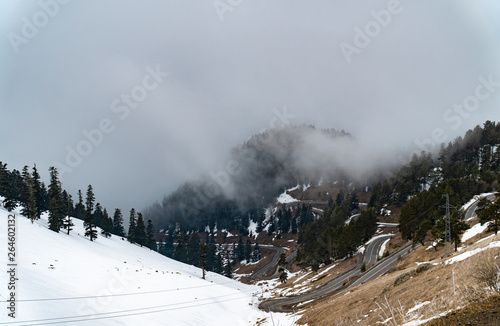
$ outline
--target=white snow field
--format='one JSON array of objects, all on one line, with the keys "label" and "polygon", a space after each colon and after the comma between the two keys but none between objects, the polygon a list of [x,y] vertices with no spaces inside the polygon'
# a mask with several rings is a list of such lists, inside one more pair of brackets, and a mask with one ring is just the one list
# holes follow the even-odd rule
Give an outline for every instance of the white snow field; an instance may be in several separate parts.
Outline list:
[{"label": "white snow field", "polygon": [[[7,226],[8,212],[0,207],[0,244],[2,249],[0,256],[0,325],[194,325],[254,325],[259,319],[268,318],[266,325],[272,323],[271,316],[257,309],[257,298],[261,288],[243,284],[214,273],[207,273],[206,281],[202,279],[200,269],[167,258],[151,250],[134,245],[116,236],[107,239],[100,235],[97,240],[92,242],[84,236],[83,220],[73,219],[75,229],[68,235],[62,231],[57,233],[47,229],[47,214],[33,224],[27,219],[16,212],[16,231],[17,239],[16,259],[17,267],[16,294],[17,298],[15,319],[9,317],[7,307],[8,285]],[[272,314],[274,321],[280,320],[281,325],[291,325],[289,316]]]},{"label": "white snow field", "polygon": [[471,227],[470,229],[466,230],[462,236],[462,237],[461,241],[464,242],[479,234],[483,233],[488,227],[491,223],[492,222],[487,222],[483,224],[479,223],[478,223]]}]

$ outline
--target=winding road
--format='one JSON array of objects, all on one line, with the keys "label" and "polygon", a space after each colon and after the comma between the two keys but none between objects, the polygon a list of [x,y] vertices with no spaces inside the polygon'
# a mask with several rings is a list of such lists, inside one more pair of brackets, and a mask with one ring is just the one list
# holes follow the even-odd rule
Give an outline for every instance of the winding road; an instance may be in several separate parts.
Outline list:
[{"label": "winding road", "polygon": [[[383,243],[393,235],[387,235],[378,237],[367,245],[363,257],[353,268],[322,285],[303,294],[281,298],[276,298],[265,301],[260,304],[260,308],[266,311],[281,312],[294,312],[293,307],[303,302],[320,298],[333,293],[341,289],[341,292],[347,291],[359,285],[377,278],[388,272],[398,262],[399,258],[407,254],[412,248],[412,244],[409,243],[384,259],[377,262],[378,254]],[[475,216],[479,200],[476,200],[466,211],[466,220]],[[369,267],[374,264],[368,271],[362,274],[360,268],[363,263]],[[345,283],[351,279],[359,276],[362,275],[350,285],[342,289]],[[389,227],[396,227],[398,224],[388,223],[379,223],[379,225]],[[496,195],[488,195],[487,198],[492,201]]]},{"label": "winding road", "polygon": [[[250,276],[251,279],[260,280],[267,280],[271,279],[276,278],[278,273],[276,267],[279,261],[281,254],[286,252],[285,248],[270,246],[261,245],[260,248],[270,250],[275,252],[272,257],[270,261],[265,265],[255,272]],[[267,275],[274,267],[276,270],[272,275]]]},{"label": "winding road", "polygon": [[[366,265],[372,264],[377,261],[378,252],[383,243],[393,235],[383,235],[375,239],[367,245],[363,258],[351,269],[319,287],[299,295],[282,298],[278,298],[265,301],[260,304],[260,308],[266,311],[283,312],[293,312],[293,306],[303,302],[320,298],[330,294],[335,291],[340,289],[349,279],[359,276],[361,273],[360,269],[363,263]],[[376,264],[377,270],[381,269],[380,264]],[[384,270],[389,265],[384,265]],[[372,271],[375,267],[369,270]],[[378,276],[380,274],[374,273]]]},{"label": "winding road", "polygon": [[[466,210],[465,219],[466,220],[475,217],[477,208],[479,203],[479,199],[469,206],[470,207]],[[489,200],[492,201],[497,197],[493,194],[490,194],[485,197]]]}]

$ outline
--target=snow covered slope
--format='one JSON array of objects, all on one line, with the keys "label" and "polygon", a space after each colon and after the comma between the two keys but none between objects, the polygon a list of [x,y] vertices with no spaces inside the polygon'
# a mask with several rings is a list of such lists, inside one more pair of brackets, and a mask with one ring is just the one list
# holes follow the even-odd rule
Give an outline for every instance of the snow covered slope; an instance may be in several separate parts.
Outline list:
[{"label": "snow covered slope", "polygon": [[16,319],[9,318],[7,308],[7,226],[8,212],[0,207],[0,301],[0,325],[149,325],[252,325],[259,319],[270,316],[258,310],[254,295],[258,295],[259,287],[246,285],[213,273],[208,273],[206,280],[201,279],[201,270],[169,259],[151,250],[133,245],[115,235],[108,239],[101,236],[92,243],[84,235],[83,221],[74,218],[74,230],[69,234],[51,232],[47,227],[47,215],[33,224],[26,218],[17,214],[17,296]]}]

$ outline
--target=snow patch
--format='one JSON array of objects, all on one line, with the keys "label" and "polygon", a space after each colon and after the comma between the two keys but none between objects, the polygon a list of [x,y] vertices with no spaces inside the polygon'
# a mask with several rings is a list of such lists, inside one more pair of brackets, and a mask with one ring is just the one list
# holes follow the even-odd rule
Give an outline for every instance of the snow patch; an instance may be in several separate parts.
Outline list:
[{"label": "snow patch", "polygon": [[484,224],[483,225],[479,223],[470,228],[471,229],[466,230],[462,236],[462,237],[461,241],[464,242],[479,234],[483,233],[487,228],[491,222],[488,222]]},{"label": "snow patch", "polygon": [[417,326],[425,324],[430,321],[438,318],[443,317],[452,312],[452,310],[450,310],[445,312],[444,312],[432,317],[427,319],[421,320],[420,319],[411,321],[406,323],[400,326]]},{"label": "snow patch", "polygon": [[382,257],[384,255],[386,248],[386,247],[388,243],[391,239],[387,239],[382,245],[380,248],[378,255],[380,257]]},{"label": "snow patch", "polygon": [[386,208],[382,208],[380,212],[380,215],[383,216],[390,216],[392,212]]},{"label": "snow patch", "polygon": [[372,237],[367,243],[366,241],[365,245],[369,244],[377,239],[387,237],[392,237],[395,235],[393,234],[381,234],[383,235],[379,235]]},{"label": "snow patch", "polygon": [[407,315],[410,315],[416,311],[421,309],[423,307],[431,303],[430,301],[427,301],[420,303],[416,305],[412,308],[408,310]]},{"label": "snow patch", "polygon": [[294,198],[286,192],[291,191],[289,190],[288,190],[281,194],[280,194],[278,198],[277,199],[278,203],[283,204],[291,203],[295,202],[299,201],[298,200]]},{"label": "snow patch", "polygon": [[257,223],[252,220],[251,219],[249,225],[248,230],[249,234],[251,234],[255,240],[257,238],[259,234],[257,232]]},{"label": "snow patch", "polygon": [[293,284],[297,283],[302,279],[304,278],[311,273],[313,272],[310,271],[305,273],[303,273],[305,274],[301,276],[294,281]]},{"label": "snow patch", "polygon": [[475,255],[483,251],[493,248],[500,248],[500,241],[494,241],[489,244],[489,245],[485,247],[472,250],[469,251],[451,258],[446,261],[446,264],[453,264],[453,263],[462,261]]}]

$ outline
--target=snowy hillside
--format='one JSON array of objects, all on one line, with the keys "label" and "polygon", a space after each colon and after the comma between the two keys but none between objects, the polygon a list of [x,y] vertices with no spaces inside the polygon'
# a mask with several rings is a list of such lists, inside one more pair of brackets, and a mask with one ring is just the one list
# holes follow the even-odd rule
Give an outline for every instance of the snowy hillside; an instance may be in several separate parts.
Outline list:
[{"label": "snowy hillside", "polygon": [[[115,235],[108,239],[101,236],[93,243],[84,237],[83,221],[74,218],[74,230],[68,235],[47,230],[47,215],[33,224],[24,217],[17,214],[17,296],[16,319],[8,318],[6,306],[7,272],[0,273],[2,307],[0,315],[0,324],[17,325],[46,325],[50,324],[91,325],[254,325],[257,321],[270,316],[256,308],[260,287],[246,285],[213,273],[208,273],[206,280],[201,279],[201,270],[164,257],[153,251],[131,244]],[[7,226],[8,212],[0,208],[0,244],[7,249]],[[0,258],[0,266],[7,271],[7,252],[3,248]]]}]

